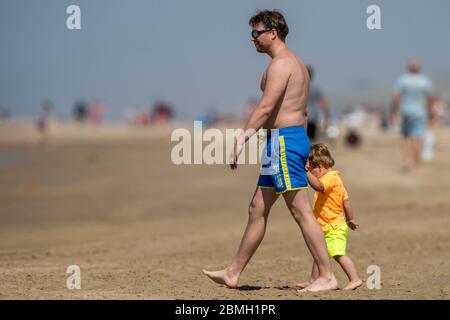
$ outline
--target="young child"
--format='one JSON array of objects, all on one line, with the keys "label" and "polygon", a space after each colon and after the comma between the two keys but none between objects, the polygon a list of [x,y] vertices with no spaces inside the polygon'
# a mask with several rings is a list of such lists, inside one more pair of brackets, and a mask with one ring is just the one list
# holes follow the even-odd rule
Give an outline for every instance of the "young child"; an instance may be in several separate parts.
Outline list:
[{"label": "young child", "polygon": [[[338,262],[345,272],[349,279],[349,283],[344,288],[344,290],[353,290],[362,285],[362,281],[359,277],[352,261],[346,254],[346,244],[348,231],[348,227],[355,231],[360,225],[355,221],[347,192],[340,177],[340,173],[331,169],[335,163],[327,147],[323,144],[315,144],[311,148],[307,166],[307,175],[309,184],[315,191],[313,212],[324,233],[327,246],[330,255]],[[316,279],[319,275],[317,266],[314,262],[310,281],[297,285],[298,288],[305,288]]]}]

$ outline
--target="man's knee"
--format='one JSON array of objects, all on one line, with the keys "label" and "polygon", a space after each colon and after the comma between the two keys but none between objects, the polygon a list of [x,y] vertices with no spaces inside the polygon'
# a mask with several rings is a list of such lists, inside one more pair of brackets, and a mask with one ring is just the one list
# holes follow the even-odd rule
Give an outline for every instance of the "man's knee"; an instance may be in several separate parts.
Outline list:
[{"label": "man's knee", "polygon": [[295,206],[292,206],[289,208],[291,213],[295,220],[296,218],[297,222],[298,220],[302,220],[304,217],[304,215],[301,209]]},{"label": "man's knee", "polygon": [[259,199],[253,199],[250,204],[248,210],[249,218],[252,219],[257,219],[262,218],[267,214],[266,209],[263,201]]},{"label": "man's knee", "polygon": [[288,205],[290,211],[292,215],[297,221],[299,220],[303,220],[306,218],[307,218],[312,215],[312,212],[310,207],[306,205],[293,204],[289,204],[291,205]]}]

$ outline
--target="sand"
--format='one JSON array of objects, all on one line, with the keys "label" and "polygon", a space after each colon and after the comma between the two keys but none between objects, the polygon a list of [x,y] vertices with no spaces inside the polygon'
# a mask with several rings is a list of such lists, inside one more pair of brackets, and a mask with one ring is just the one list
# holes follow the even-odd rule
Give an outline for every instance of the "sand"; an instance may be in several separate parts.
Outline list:
[{"label": "sand", "polygon": [[[312,261],[297,226],[280,198],[272,210],[265,239],[242,276],[239,289],[232,290],[215,284],[201,274],[201,268],[214,269],[223,268],[230,262],[238,246],[247,221],[247,208],[255,187],[258,171],[258,166],[241,166],[235,173],[225,165],[174,166],[171,161],[170,127],[146,128],[132,128],[122,126],[87,129],[82,134],[76,127],[59,125],[50,148],[36,148],[32,126],[26,123],[0,124],[0,157],[4,159],[0,164],[0,299],[450,299],[450,171],[450,130],[439,131],[435,161],[425,164],[419,176],[411,176],[401,172],[400,140],[395,133],[365,135],[362,147],[353,151],[338,143],[331,148],[350,195],[356,217],[361,226],[359,231],[350,233],[348,253],[353,258],[362,279],[371,276],[365,272],[371,264],[381,268],[381,290],[370,290],[365,285],[357,291],[296,294],[294,284],[308,278]],[[66,289],[67,267],[76,264],[81,268],[81,290]],[[347,283],[343,272],[332,262],[341,288]]]}]

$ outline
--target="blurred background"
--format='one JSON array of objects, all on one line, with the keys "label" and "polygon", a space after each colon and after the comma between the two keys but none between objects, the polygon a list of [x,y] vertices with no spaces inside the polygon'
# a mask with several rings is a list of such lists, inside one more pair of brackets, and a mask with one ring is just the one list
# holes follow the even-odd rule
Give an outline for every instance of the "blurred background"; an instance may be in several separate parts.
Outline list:
[{"label": "blurred background", "polygon": [[[100,117],[105,121],[120,122],[128,120],[137,112],[151,113],[157,102],[162,101],[171,106],[175,119],[190,120],[213,111],[233,117],[240,117],[244,106],[250,97],[259,97],[259,80],[269,58],[256,52],[250,41],[250,29],[247,22],[258,8],[277,8],[284,12],[291,31],[287,39],[288,45],[304,59],[305,63],[315,66],[316,78],[327,95],[334,110],[338,113],[357,104],[363,104],[379,108],[387,108],[390,102],[392,85],[398,75],[406,71],[406,62],[414,57],[423,64],[423,71],[433,79],[436,90],[446,102],[450,99],[446,90],[450,85],[449,44],[445,39],[450,29],[448,15],[450,3],[444,0],[424,1],[375,1],[381,8],[382,30],[369,30],[366,25],[367,16],[366,9],[373,1],[348,0],[344,2],[324,1],[246,1],[242,3],[223,3],[208,1],[128,1],[74,1],[49,0],[34,2],[23,0],[13,1],[3,0],[0,5],[2,51],[0,55],[0,103],[2,114],[14,118],[32,118],[43,101],[50,100],[53,106],[53,116],[62,121],[72,120],[76,104],[100,104],[105,108]],[[66,29],[66,7],[76,3],[81,9],[81,30]]]}]

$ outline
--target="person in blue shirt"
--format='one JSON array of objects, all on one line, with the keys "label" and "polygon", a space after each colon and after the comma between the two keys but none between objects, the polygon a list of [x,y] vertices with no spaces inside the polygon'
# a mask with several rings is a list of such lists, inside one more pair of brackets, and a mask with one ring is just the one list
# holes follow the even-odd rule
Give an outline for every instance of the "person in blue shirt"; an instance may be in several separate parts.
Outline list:
[{"label": "person in blue shirt", "polygon": [[408,65],[409,72],[399,77],[394,86],[393,105],[392,111],[393,115],[400,113],[401,119],[401,133],[403,140],[403,149],[405,165],[405,169],[414,173],[417,173],[421,158],[424,137],[427,126],[428,113],[428,109],[432,101],[432,92],[433,88],[431,80],[420,72],[420,64],[415,60],[411,60]]}]

